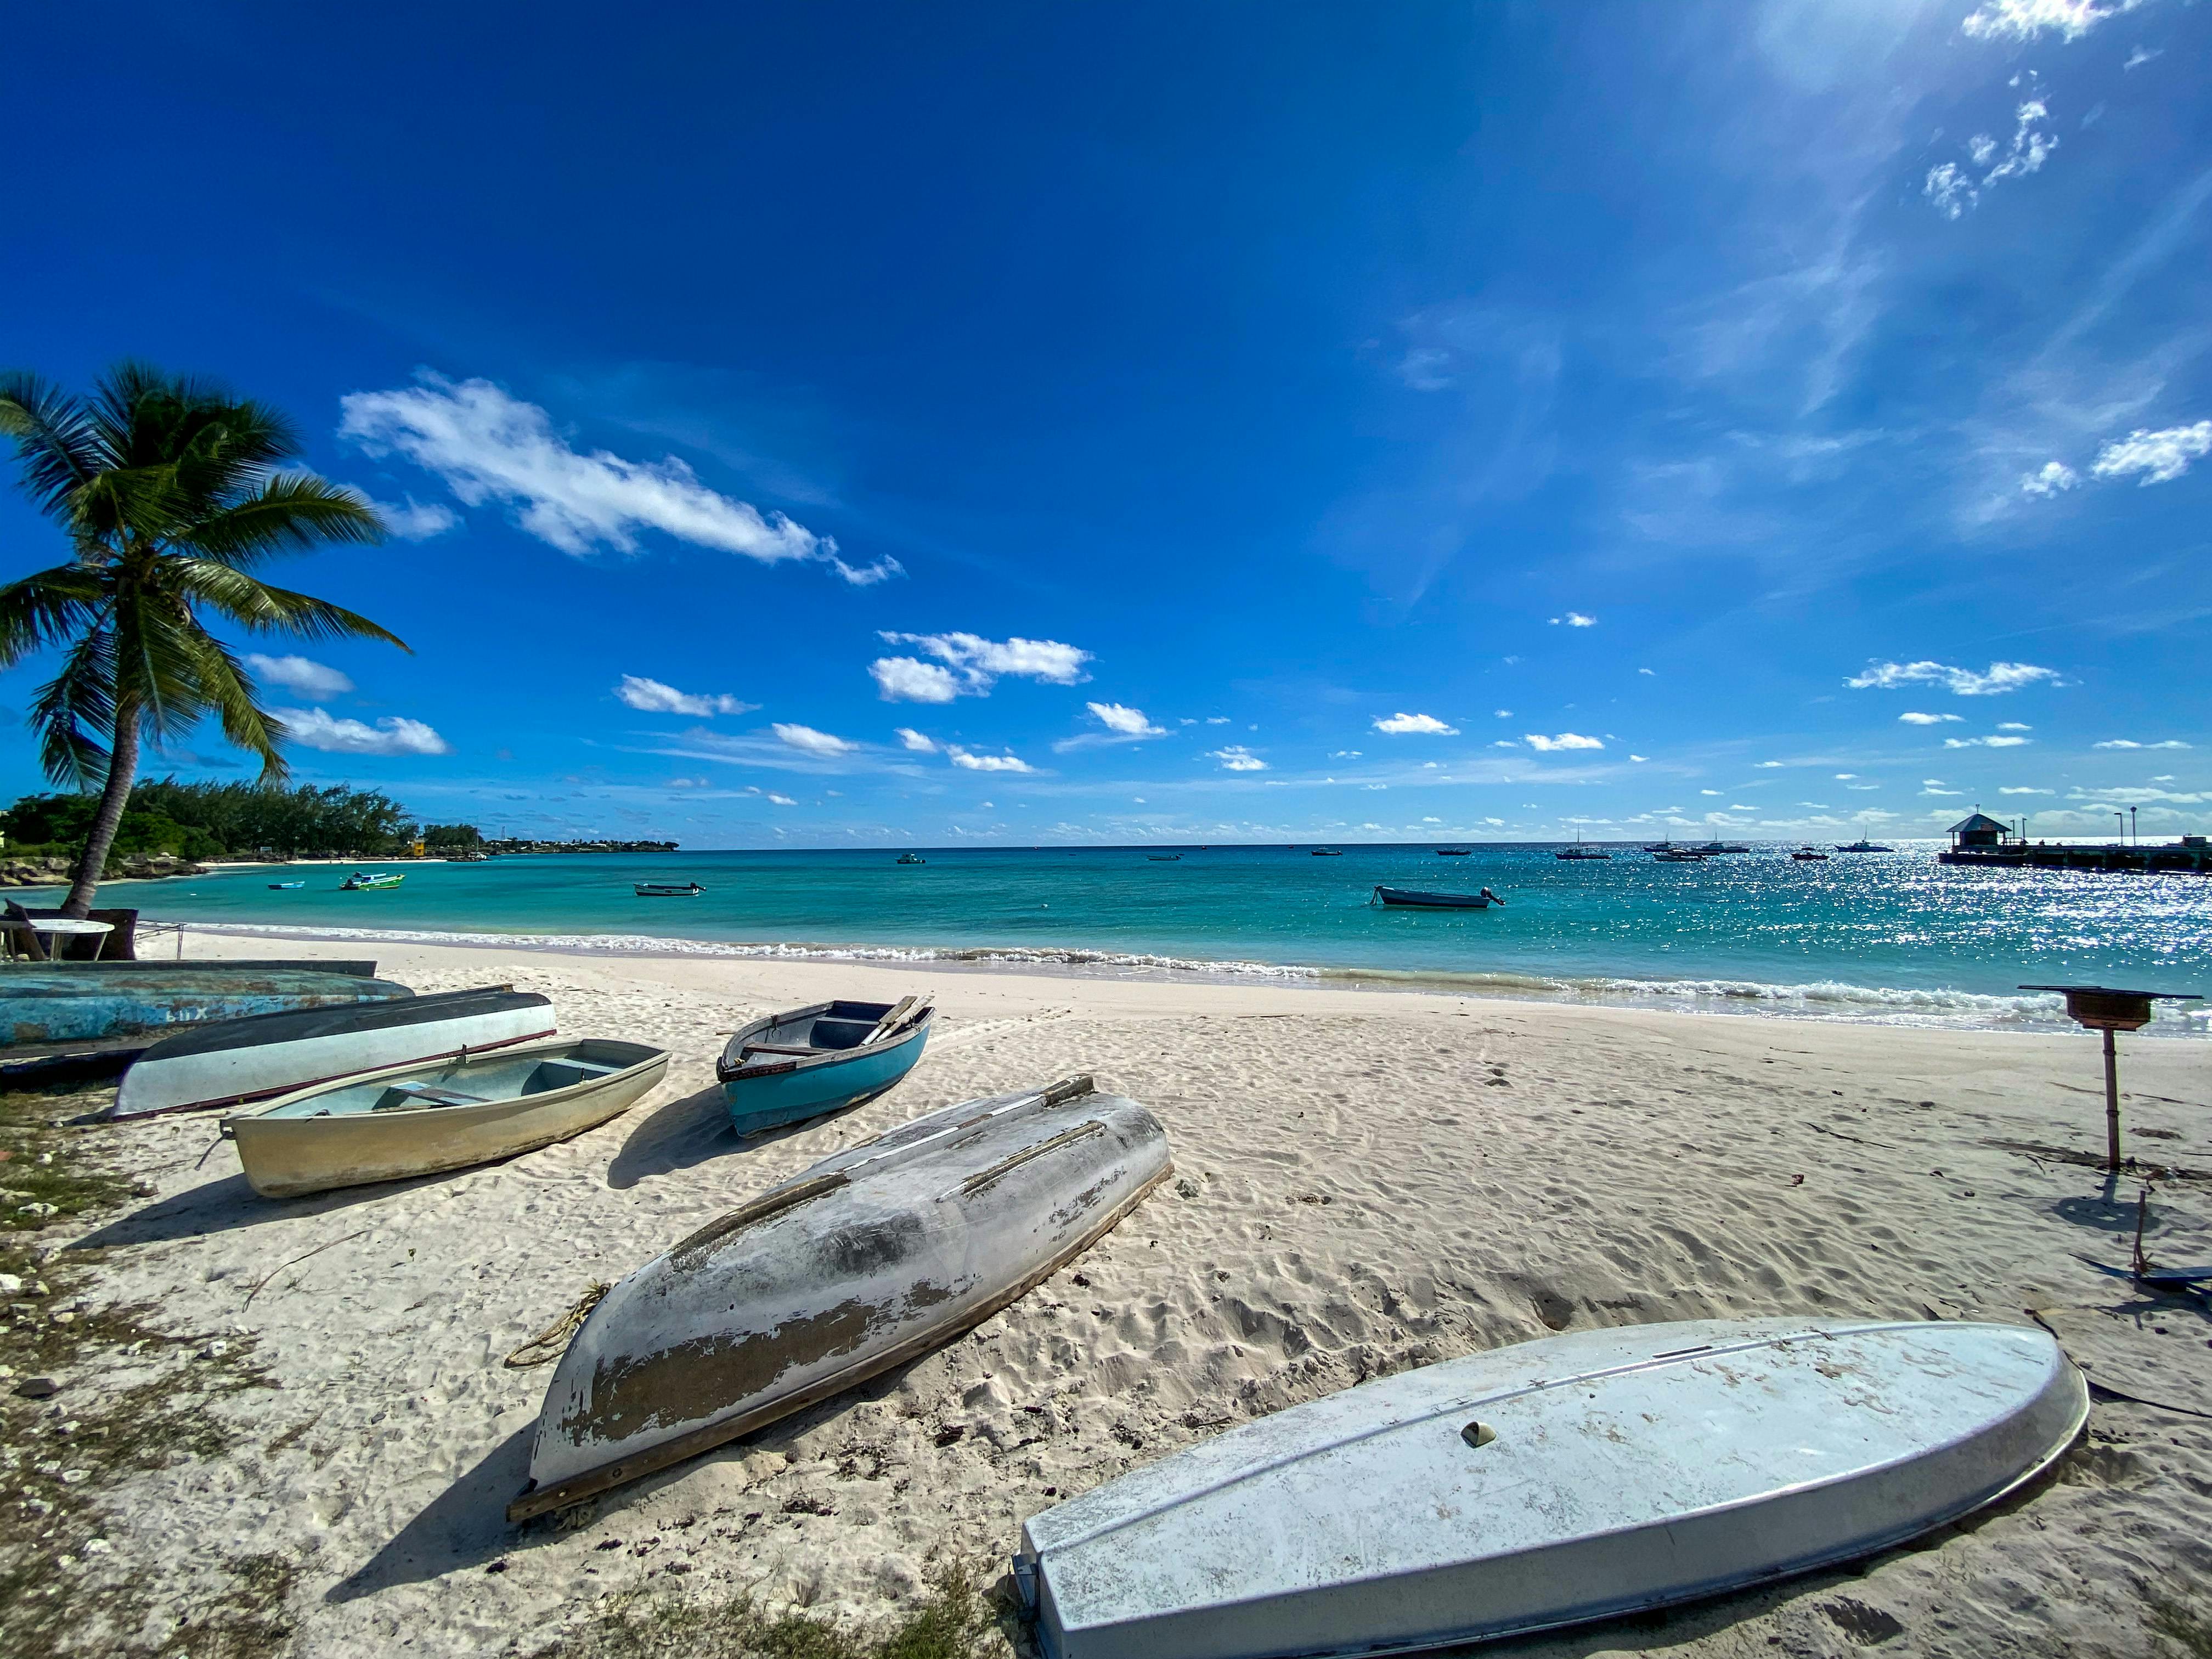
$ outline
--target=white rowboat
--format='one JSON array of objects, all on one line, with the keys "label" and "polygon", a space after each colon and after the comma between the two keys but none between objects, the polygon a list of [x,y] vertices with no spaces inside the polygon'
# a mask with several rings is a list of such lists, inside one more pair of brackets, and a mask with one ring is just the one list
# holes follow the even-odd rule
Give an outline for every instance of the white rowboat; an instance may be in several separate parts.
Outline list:
[{"label": "white rowboat", "polygon": [[2087,1417],[2083,1378],[2045,1331],[2010,1325],[1700,1321],[1585,1332],[1520,1344],[1365,1384],[1234,1430],[1030,1518],[1014,1573],[1047,1659],[1257,1659],[1258,1656],[1405,1652],[1555,1627],[1713,1595],[1870,1554],[1968,1514],[2033,1479],[2075,1441]]},{"label": "white rowboat", "polygon": [[556,1023],[548,998],[500,986],[371,1003],[283,1011],[189,1027],[152,1044],[125,1073],[105,1118],[123,1119],[242,1102],[366,1072],[492,1049],[553,1035]]},{"label": "white rowboat", "polygon": [[832,1157],[696,1232],[617,1285],[595,1307],[570,1344],[547,1391],[530,1461],[530,1484],[507,1510],[515,1522],[561,1508],[745,1434],[938,1346],[1013,1301],[1095,1242],[1172,1171],[1164,1131],[1137,1102],[1097,1093],[1084,1076],[1042,1089],[950,1106]]},{"label": "white rowboat", "polygon": [[660,1081],[669,1061],[665,1051],[628,1041],[557,1038],[447,1061],[397,1066],[294,1092],[224,1121],[223,1134],[235,1141],[246,1177],[258,1194],[281,1197],[459,1169],[520,1154],[580,1133],[623,1112]]}]

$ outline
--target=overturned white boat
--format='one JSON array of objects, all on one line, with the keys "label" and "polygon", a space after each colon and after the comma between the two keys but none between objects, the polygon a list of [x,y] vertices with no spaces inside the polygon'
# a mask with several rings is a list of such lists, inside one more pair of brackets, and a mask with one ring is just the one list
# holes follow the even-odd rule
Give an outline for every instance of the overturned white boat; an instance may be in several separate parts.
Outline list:
[{"label": "overturned white boat", "polygon": [[2088,1404],[2082,1378],[2045,1332],[2007,1325],[1769,1321],[1674,1323],[1580,1333],[1516,1345],[1363,1385],[1232,1431],[1031,1517],[1014,1574],[1047,1659],[1245,1659],[1249,1656],[1403,1652],[1550,1628],[1712,1595],[1875,1553],[1963,1516],[2008,1493],[2051,1463],[2082,1430]]},{"label": "overturned white boat", "polygon": [[1096,1092],[1088,1076],[1048,1087],[950,1106],[832,1157],[696,1232],[617,1285],[595,1307],[570,1344],[547,1391],[530,1463],[530,1483],[507,1510],[516,1522],[572,1504],[763,1426],[933,1348],[1013,1301],[1103,1236],[1172,1170],[1164,1130],[1136,1101]]},{"label": "overturned white boat", "polygon": [[189,1027],[149,1047],[124,1075],[114,1103],[101,1115],[118,1120],[242,1102],[383,1067],[468,1055],[553,1035],[556,1024],[549,999],[496,986],[386,1001],[288,1010]]}]

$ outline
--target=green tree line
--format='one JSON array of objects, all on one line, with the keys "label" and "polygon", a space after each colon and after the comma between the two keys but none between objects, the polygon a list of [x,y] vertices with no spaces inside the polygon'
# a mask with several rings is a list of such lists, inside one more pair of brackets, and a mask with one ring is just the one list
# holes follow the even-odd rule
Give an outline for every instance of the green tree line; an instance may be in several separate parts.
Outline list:
[{"label": "green tree line", "polygon": [[[418,838],[434,853],[476,847],[483,839],[473,824],[419,824],[404,807],[380,792],[341,786],[284,787],[244,782],[184,782],[173,778],[138,782],[131,790],[112,844],[113,854],[173,854],[195,860],[254,854],[289,857],[387,857],[406,852]],[[28,795],[0,814],[0,834],[6,835],[9,854],[49,852],[76,856],[84,847],[100,802],[95,795],[72,793]]]}]

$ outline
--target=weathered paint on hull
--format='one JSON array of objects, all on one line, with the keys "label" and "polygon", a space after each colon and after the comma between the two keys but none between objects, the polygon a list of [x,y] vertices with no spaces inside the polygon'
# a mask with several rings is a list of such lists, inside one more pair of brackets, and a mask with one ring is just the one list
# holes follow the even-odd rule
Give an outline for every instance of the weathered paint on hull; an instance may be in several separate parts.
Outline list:
[{"label": "weathered paint on hull", "polygon": [[2050,1466],[2081,1433],[2089,1405],[2082,1377],[2044,1331],[1996,1325],[1764,1320],[1693,1322],[1583,1332],[1512,1346],[1358,1386],[1231,1431],[1030,1518],[1013,1574],[1047,1659],[1255,1659],[1255,1656],[1403,1653],[1548,1629],[1718,1594],[1877,1553],[1997,1500]]},{"label": "weathered paint on hull", "polygon": [[532,1485],[507,1509],[514,1521],[560,1508],[739,1437],[936,1347],[1015,1300],[1100,1237],[1172,1171],[1164,1130],[1137,1102],[1093,1093],[1087,1077],[1037,1091],[951,1106],[828,1159],[685,1239],[618,1284],[592,1312],[565,1353],[545,1398],[531,1463]]},{"label": "weathered paint on hull", "polygon": [[145,968],[118,975],[100,973],[96,963],[80,968],[0,969],[0,1045],[85,1042],[196,1023],[340,1003],[378,1000],[413,995],[408,988],[391,981],[295,970],[246,970],[188,966],[162,973]]},{"label": "weathered paint on hull", "polygon": [[865,1103],[896,1085],[917,1063],[926,1046],[927,1024],[897,1042],[853,1052],[854,1057],[799,1066],[790,1071],[731,1079],[723,1085],[732,1122],[743,1136]]},{"label": "weathered paint on hull", "polygon": [[[222,1132],[235,1141],[248,1183],[263,1196],[283,1197],[447,1171],[519,1155],[586,1132],[624,1111],[662,1079],[669,1060],[665,1052],[639,1044],[608,1041],[559,1039],[513,1047],[468,1061],[397,1066],[292,1092],[264,1106],[226,1119]],[[563,1089],[472,1104],[319,1117],[283,1115],[318,1097],[380,1081],[465,1080],[471,1066],[514,1064],[540,1055],[564,1054],[580,1047],[620,1055],[622,1071]]]}]

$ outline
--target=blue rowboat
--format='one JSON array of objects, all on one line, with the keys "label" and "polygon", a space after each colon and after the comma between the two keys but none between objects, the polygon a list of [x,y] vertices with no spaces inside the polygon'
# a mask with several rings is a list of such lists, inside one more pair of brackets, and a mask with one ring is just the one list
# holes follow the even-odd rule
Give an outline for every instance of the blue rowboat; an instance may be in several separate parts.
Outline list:
[{"label": "blue rowboat", "polygon": [[740,1134],[751,1134],[862,1104],[895,1087],[921,1057],[933,1012],[933,1006],[910,996],[896,1004],[838,1000],[756,1019],[733,1034],[716,1066],[733,1122]]},{"label": "blue rowboat", "polygon": [[94,964],[0,969],[0,1045],[83,1042],[295,1009],[410,997],[410,989],[392,981],[330,973],[246,965],[140,963]]}]

